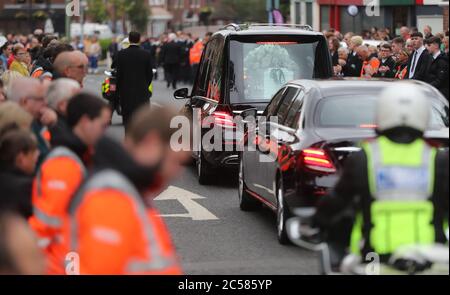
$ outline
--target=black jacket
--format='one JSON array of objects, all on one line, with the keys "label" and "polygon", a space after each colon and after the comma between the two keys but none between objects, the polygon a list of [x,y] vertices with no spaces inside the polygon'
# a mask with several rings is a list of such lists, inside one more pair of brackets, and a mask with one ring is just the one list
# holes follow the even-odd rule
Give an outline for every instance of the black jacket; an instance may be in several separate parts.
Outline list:
[{"label": "black jacket", "polygon": [[154,167],[145,167],[136,163],[130,155],[122,146],[119,142],[108,137],[102,137],[97,144],[95,148],[95,153],[93,159],[93,173],[106,169],[110,169],[118,171],[129,179],[139,191],[143,191],[149,188],[155,182],[156,176],[156,172],[159,168],[159,164]]},{"label": "black jacket", "polygon": [[162,46],[160,54],[160,62],[164,65],[176,65],[181,63],[183,55],[183,50],[179,43],[175,42],[168,42]]},{"label": "black jacket", "polygon": [[[373,199],[369,189],[369,180],[367,164],[367,157],[364,151],[361,151],[348,158],[344,166],[343,172],[332,193],[319,201],[318,207],[318,211],[315,217],[315,221],[319,226],[338,232],[334,226],[339,223],[343,216],[343,212],[353,212],[353,219],[357,211],[361,212],[363,217],[363,230],[365,241],[363,252],[365,254],[372,251],[370,248],[370,237],[371,221],[370,210]],[[435,180],[434,191],[431,199],[436,209],[435,216],[436,241],[446,243],[446,238],[443,229],[444,218],[448,218],[449,206],[449,186],[448,182],[449,172],[449,159],[448,152],[443,151],[439,151],[436,157],[435,166]],[[338,239],[349,238],[350,233],[339,233]],[[348,230],[351,232],[351,226]],[[350,243],[347,241],[343,243]]]},{"label": "black jacket", "polygon": [[448,100],[449,98],[449,61],[445,53],[441,53],[435,60],[434,57],[430,66],[428,76],[427,74],[428,79],[427,82],[438,89]]},{"label": "black jacket", "polygon": [[0,211],[7,210],[16,212],[27,219],[33,214],[32,205],[32,188],[33,178],[14,168],[8,167],[0,166]]},{"label": "black jacket", "polygon": [[153,61],[150,53],[135,45],[131,45],[130,47],[117,53],[117,57],[115,65],[117,69],[117,89],[121,99],[122,109],[124,116],[129,116],[138,108],[142,105],[149,102],[150,96],[149,87],[153,78],[152,68],[153,70]]},{"label": "black jacket", "polygon": [[382,59],[378,59],[380,60],[380,67],[385,66],[389,67],[390,70],[384,73],[378,72],[372,77],[392,78],[394,78],[396,73],[396,64],[395,60],[391,57],[387,58],[389,59],[386,59],[384,63],[383,63]]},{"label": "black jacket", "polygon": [[58,118],[57,123],[53,126],[49,128],[50,134],[51,134],[51,138],[50,143],[52,147],[55,147],[61,145],[68,140],[70,140],[70,136],[72,132],[70,128],[67,124],[65,117],[63,116],[59,113],[57,113]]},{"label": "black jacket", "polygon": [[34,120],[31,125],[31,129],[37,140],[39,152],[40,152],[37,165],[36,164],[36,169],[40,169],[39,168],[45,158],[48,154],[50,150],[50,146],[44,138],[42,134],[44,127],[38,120]]},{"label": "black jacket", "polygon": [[61,146],[65,147],[69,149],[73,152],[83,161],[85,165],[89,165],[91,161],[88,147],[76,136],[71,129],[67,124],[65,118],[58,113],[58,120],[56,125],[50,128],[51,140],[51,144],[52,148],[55,148]]},{"label": "black jacket", "polygon": [[361,71],[363,63],[361,59],[360,59],[357,54],[353,55],[353,53],[349,53],[346,65],[343,68],[343,72],[345,77],[360,77],[361,75]]},{"label": "black jacket", "polygon": [[333,66],[337,66],[339,63],[339,56],[337,51],[333,53],[331,53],[332,63]]},{"label": "black jacket", "polygon": [[[418,59],[412,79],[417,80],[423,81],[427,81],[427,77],[432,60],[432,56],[430,55],[426,49],[422,52],[422,53]],[[409,78],[409,74],[411,70],[413,57],[414,57],[414,52],[410,57],[408,63],[408,73],[406,78]]]}]

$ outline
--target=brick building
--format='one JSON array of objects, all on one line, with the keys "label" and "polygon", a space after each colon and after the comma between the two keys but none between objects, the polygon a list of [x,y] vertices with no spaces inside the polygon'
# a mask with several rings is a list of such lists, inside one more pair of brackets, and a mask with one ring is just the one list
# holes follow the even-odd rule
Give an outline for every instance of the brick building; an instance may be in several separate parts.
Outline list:
[{"label": "brick building", "polygon": [[64,33],[65,9],[65,0],[0,0],[0,33],[6,33],[10,32],[17,33],[31,33],[34,29],[39,28],[44,29],[46,21],[49,17],[52,21],[55,32]]},{"label": "brick building", "polygon": [[[291,0],[291,21],[295,23],[310,24],[317,30],[327,29],[331,27],[344,32],[349,31],[357,31],[361,29],[369,29],[373,27],[381,28],[386,27],[390,28],[396,34],[403,25],[415,27],[422,31],[425,25],[431,25],[434,32],[439,32],[448,29],[448,0],[379,0],[379,15],[375,16],[367,14],[367,8],[366,3],[377,3],[373,0]],[[358,8],[356,16],[352,17],[348,12],[348,7],[354,5]]]}]

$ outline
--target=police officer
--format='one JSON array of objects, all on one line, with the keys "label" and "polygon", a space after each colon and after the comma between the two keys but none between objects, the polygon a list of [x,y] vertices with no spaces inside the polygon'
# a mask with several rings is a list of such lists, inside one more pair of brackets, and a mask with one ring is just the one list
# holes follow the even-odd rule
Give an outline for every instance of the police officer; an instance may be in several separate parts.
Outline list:
[{"label": "police officer", "polygon": [[347,160],[343,173],[332,193],[319,202],[315,221],[320,227],[325,229],[327,242],[330,248],[332,266],[338,267],[351,246],[351,251],[364,257],[369,253],[374,252],[380,256],[381,262],[386,262],[394,251],[402,246],[424,244],[445,243],[444,220],[448,219],[449,205],[448,174],[449,166],[448,151],[440,150],[432,146],[423,139],[423,134],[429,123],[431,105],[419,86],[407,83],[396,83],[383,91],[378,101],[376,122],[378,138],[362,143],[362,151],[356,153]]}]

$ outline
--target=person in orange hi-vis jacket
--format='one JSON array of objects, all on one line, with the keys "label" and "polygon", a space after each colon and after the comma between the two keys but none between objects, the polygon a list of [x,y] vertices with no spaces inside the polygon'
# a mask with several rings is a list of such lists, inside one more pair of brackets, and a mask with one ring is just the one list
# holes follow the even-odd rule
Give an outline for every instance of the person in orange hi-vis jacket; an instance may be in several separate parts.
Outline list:
[{"label": "person in orange hi-vis jacket", "polygon": [[194,78],[198,70],[199,64],[200,64],[202,55],[205,47],[212,35],[212,33],[206,33],[203,39],[204,40],[198,40],[193,46],[190,50],[189,55],[190,64],[192,68],[192,71]]},{"label": "person in orange hi-vis jacket", "polygon": [[142,107],[133,117],[123,145],[107,137],[102,138],[97,144],[93,161],[95,173],[86,181],[72,199],[68,208],[69,216],[63,230],[64,239],[59,248],[61,255],[61,273],[69,274],[146,275],[178,275],[182,273],[168,230],[158,211],[152,205],[152,200],[182,169],[182,164],[189,159],[189,152],[176,152],[170,148],[169,143],[175,130],[170,127],[170,121],[177,114],[167,109]]},{"label": "person in orange hi-vis jacket", "polygon": [[54,252],[55,245],[60,241],[62,228],[70,199],[87,175],[86,166],[89,156],[89,152],[103,134],[110,121],[111,113],[109,106],[97,97],[87,94],[78,94],[69,101],[67,108],[67,123],[69,127],[66,134],[58,136],[59,140],[41,165],[34,180],[32,196],[33,214],[28,221],[38,236],[40,246],[43,250],[47,259],[47,273],[53,273],[59,266],[59,261]]}]

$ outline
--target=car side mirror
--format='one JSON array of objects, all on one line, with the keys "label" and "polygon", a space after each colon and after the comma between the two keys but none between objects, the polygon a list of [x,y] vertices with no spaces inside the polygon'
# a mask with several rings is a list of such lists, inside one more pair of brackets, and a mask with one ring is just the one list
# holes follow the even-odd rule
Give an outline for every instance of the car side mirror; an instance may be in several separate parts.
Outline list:
[{"label": "car side mirror", "polygon": [[174,98],[178,100],[185,99],[189,98],[189,92],[188,88],[183,88],[176,90],[174,93]]}]

